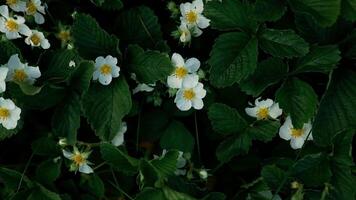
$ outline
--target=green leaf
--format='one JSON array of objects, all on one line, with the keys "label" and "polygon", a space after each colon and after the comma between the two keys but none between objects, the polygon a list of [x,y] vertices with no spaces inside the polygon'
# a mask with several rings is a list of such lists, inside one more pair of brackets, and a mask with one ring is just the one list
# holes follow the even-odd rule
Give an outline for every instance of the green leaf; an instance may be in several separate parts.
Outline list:
[{"label": "green leaf", "polygon": [[16,128],[12,129],[7,129],[1,125],[0,126],[0,141],[5,140],[3,139],[9,138],[15,135],[20,131],[21,131],[21,130],[23,126],[23,121],[22,117],[24,116],[19,116],[21,117],[17,123],[17,124]]},{"label": "green leaf", "polygon": [[352,145],[353,137],[355,133],[353,130],[349,130],[351,131],[346,131],[337,135],[334,139],[333,142],[333,148],[332,157],[333,161],[342,165],[351,166],[355,163],[353,163],[352,150]]},{"label": "green leaf", "polygon": [[315,142],[320,145],[330,145],[332,140],[334,136],[343,131],[352,128],[356,128],[356,123],[354,119],[356,119],[356,112],[354,112],[356,105],[356,75],[354,71],[348,70],[336,70],[333,74],[330,84],[325,94],[320,103],[320,106],[313,125],[313,137]]},{"label": "green leaf", "polygon": [[163,158],[155,159],[151,161],[152,166],[156,169],[162,179],[163,178],[173,175],[177,168],[176,166],[179,153],[178,151],[168,151],[164,156]]},{"label": "green leaf", "polygon": [[181,122],[176,121],[172,121],[165,131],[160,141],[160,146],[164,149],[170,150],[175,149],[181,151],[185,153],[192,153],[194,146],[195,141],[194,138]]},{"label": "green leaf", "polygon": [[87,59],[94,59],[99,56],[107,55],[118,56],[120,55],[119,46],[119,40],[113,35],[109,34],[99,26],[95,19],[89,15],[83,14],[78,14],[75,16],[74,23],[72,29],[72,33],[74,41],[74,44],[78,51],[81,56]]},{"label": "green leaf", "polygon": [[200,200],[224,200],[226,199],[226,195],[224,193],[216,192],[212,192],[210,193]]},{"label": "green leaf", "polygon": [[271,190],[276,190],[283,181],[287,175],[285,171],[274,165],[266,165],[268,166],[264,166],[261,172],[261,175]]},{"label": "green leaf", "polygon": [[253,15],[253,7],[246,3],[242,3],[237,0],[225,0],[221,2],[217,1],[210,1],[206,4],[204,12],[207,18],[211,20],[211,27],[218,30],[223,30],[221,31],[240,29],[249,32],[255,32],[257,28],[257,23]]},{"label": "green leaf", "polygon": [[123,6],[123,2],[122,4],[121,0],[91,0],[95,5],[103,9],[108,10],[120,10]]},{"label": "green leaf", "polygon": [[257,64],[257,38],[250,38],[250,36],[244,33],[238,32],[234,32],[232,33],[226,33],[219,36],[216,40],[212,50],[210,53],[210,57],[207,63],[211,66],[210,71],[210,80],[213,85],[217,87],[224,87],[233,85],[234,83],[238,83],[247,77],[254,72]]},{"label": "green leaf", "polygon": [[0,167],[0,179],[4,185],[12,189],[16,190],[21,179],[21,177],[28,187],[29,186],[31,185],[31,181],[26,177],[28,176],[22,176],[22,174],[20,172],[10,169],[2,167]]},{"label": "green leaf", "polygon": [[61,169],[60,171],[62,160],[58,159],[60,160],[49,159],[39,164],[36,170],[36,179],[43,184],[50,184],[54,182],[60,175]]},{"label": "green leaf", "polygon": [[234,133],[239,133],[244,130],[248,125],[246,121],[240,115],[237,110],[228,106],[224,104],[218,103],[214,103],[209,107],[208,116],[212,124],[213,128],[215,131],[224,135],[228,135]]},{"label": "green leaf", "polygon": [[50,138],[46,137],[42,137],[40,138],[39,138],[33,142],[32,142],[31,146],[32,150],[35,155],[48,156],[54,156],[61,152],[58,145],[57,146],[57,142]]},{"label": "green leaf", "polygon": [[30,195],[27,199],[28,200],[61,200],[60,196],[57,194],[47,189],[41,185],[37,184],[37,185]]},{"label": "green leaf", "polygon": [[83,189],[94,195],[98,198],[102,198],[104,196],[105,190],[104,182],[102,180],[98,175],[94,174],[94,175],[87,177],[81,177],[81,182],[80,184]]},{"label": "green leaf", "polygon": [[314,115],[316,111],[316,107],[318,102],[317,96],[312,88],[309,84],[302,81],[296,78],[291,78],[284,83],[278,90],[276,93],[276,97],[277,101],[284,112],[291,116],[292,122],[295,128],[302,128],[304,123],[307,123]]},{"label": "green leaf", "polygon": [[85,117],[86,117],[94,130],[97,136],[104,140],[109,141],[116,135],[120,128],[122,118],[129,113],[132,105],[131,100],[131,96],[129,88],[124,78],[121,77],[113,80],[110,85],[106,86],[99,84],[92,84],[87,92],[84,96],[82,103]]},{"label": "green leaf", "polygon": [[168,187],[164,187],[163,190],[165,196],[167,200],[169,199],[170,200],[196,200],[196,198],[194,198],[187,194],[176,191]]},{"label": "green leaf", "polygon": [[277,133],[280,126],[280,122],[276,121],[256,121],[253,125],[253,126],[247,128],[246,133],[246,134],[250,135],[250,136],[253,140],[257,140],[265,142],[271,141]]},{"label": "green leaf", "polygon": [[340,0],[290,0],[288,1],[292,9],[295,13],[305,13],[310,14],[317,23],[323,27],[325,27],[333,25],[336,21],[340,12]]},{"label": "green leaf", "polygon": [[109,163],[113,168],[119,171],[121,171],[128,174],[133,174],[137,173],[139,161],[136,159],[130,156],[126,153],[112,145],[107,143],[103,143],[100,147],[100,151],[101,153],[102,159]]},{"label": "green leaf", "polygon": [[342,0],[341,3],[341,12],[340,12],[342,16],[349,20],[353,22],[356,20],[356,0]]},{"label": "green leaf", "polygon": [[334,46],[331,45],[327,46],[316,46],[312,48],[311,49],[309,53],[303,57],[299,59],[296,65],[296,70],[295,68],[294,73],[309,72],[327,72],[335,68],[341,58],[340,55],[340,51],[339,51],[337,46]]},{"label": "green leaf", "polygon": [[10,57],[15,54],[18,54],[21,59],[21,53],[20,49],[19,49],[10,41],[6,40],[4,41],[0,41],[0,64],[4,64],[7,63]]},{"label": "green leaf", "polygon": [[309,51],[309,45],[298,35],[294,31],[289,29],[287,30],[268,29],[264,29],[261,33],[259,43],[260,41],[260,46],[262,50],[276,57],[288,57],[286,58],[298,57],[306,55]]},{"label": "green leaf", "polygon": [[92,79],[94,70],[94,66],[92,62],[85,61],[81,63],[80,64],[73,73],[69,80],[71,89],[81,95],[87,92],[89,88],[91,79]]},{"label": "green leaf", "polygon": [[140,179],[142,186],[143,187],[152,187],[157,185],[158,187],[159,175],[155,168],[151,163],[146,160],[142,159],[139,163],[139,167]]},{"label": "green leaf", "polygon": [[221,143],[218,147],[216,151],[216,155],[219,161],[225,163],[229,161],[235,156],[245,154],[247,153],[251,145],[251,138],[248,134],[244,133],[241,134],[232,136]]},{"label": "green leaf", "polygon": [[174,69],[168,56],[165,54],[155,51],[150,51],[152,50],[145,51],[137,45],[130,45],[128,49],[128,64],[129,68],[132,72],[136,74],[136,77],[139,82],[148,84],[153,83],[159,80],[163,80],[167,78],[171,74]]},{"label": "green leaf", "polygon": [[17,83],[21,89],[24,94],[29,95],[34,95],[38,94],[41,90],[43,86],[38,87],[24,82],[17,82]]},{"label": "green leaf", "polygon": [[285,13],[286,12],[286,8],[284,0],[257,0],[255,6],[255,11],[254,13],[256,17],[259,21],[276,21],[280,19]]},{"label": "green leaf", "polygon": [[304,157],[296,162],[291,171],[292,171],[292,175],[297,177],[301,180],[304,185],[309,186],[321,186],[325,183],[329,181],[332,174],[331,173],[330,164],[327,156],[323,154],[319,153],[320,154],[311,154]]},{"label": "green leaf", "polygon": [[144,188],[144,190],[137,195],[135,199],[136,200],[146,200],[150,199],[155,200],[166,200],[165,196],[164,198],[164,192],[163,194],[162,190],[157,189],[153,188]]},{"label": "green leaf", "polygon": [[77,130],[79,129],[80,125],[80,119],[81,109],[80,99],[78,95],[76,94],[72,94],[67,96],[68,97],[58,105],[52,117],[52,122],[51,122],[53,134],[58,137],[62,137],[67,139],[68,143],[73,145],[76,143],[77,139]]},{"label": "green leaf", "polygon": [[268,59],[263,61],[259,63],[258,64],[256,69],[254,73],[245,80],[241,81],[240,86],[241,89],[245,92],[250,95],[252,95],[255,97],[259,96],[266,88],[277,83],[282,79],[284,78],[288,71],[288,67],[281,59],[277,58],[270,58]]},{"label": "green leaf", "polygon": [[162,34],[160,25],[158,21],[158,18],[151,9],[145,6],[142,6],[134,8],[122,12],[118,17],[115,24],[115,31],[119,38],[126,44],[137,44],[143,47],[152,49],[158,42],[162,40]]}]

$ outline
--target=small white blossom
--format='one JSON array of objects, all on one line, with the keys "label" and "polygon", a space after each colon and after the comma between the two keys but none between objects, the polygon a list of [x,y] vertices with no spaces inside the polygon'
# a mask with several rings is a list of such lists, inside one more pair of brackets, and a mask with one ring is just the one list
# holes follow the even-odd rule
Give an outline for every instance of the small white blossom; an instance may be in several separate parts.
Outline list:
[{"label": "small white blossom", "polygon": [[302,147],[310,131],[310,134],[308,138],[308,140],[313,140],[312,134],[311,131],[312,127],[311,122],[305,123],[303,126],[303,128],[299,129],[294,128],[290,116],[288,116],[285,121],[283,125],[280,127],[279,134],[280,137],[285,140],[290,140],[290,144],[293,149],[298,149]]},{"label": "small white blossom", "polygon": [[6,35],[6,38],[10,40],[13,39],[21,38],[20,33],[23,35],[28,36],[31,34],[31,30],[25,24],[25,20],[24,18],[20,16],[14,15],[14,17],[10,17],[8,8],[6,5],[2,5],[1,7],[0,5],[0,15],[3,17],[0,17],[0,31]]},{"label": "small white blossom", "polygon": [[6,3],[13,11],[18,12],[25,12],[26,8],[26,2],[22,0],[6,0]]},{"label": "small white blossom", "polygon": [[70,67],[75,67],[76,65],[75,61],[71,60],[68,65]]},{"label": "small white blossom", "polygon": [[66,138],[60,138],[58,142],[58,145],[62,147],[64,147],[68,145],[68,142]]},{"label": "small white blossom", "polygon": [[19,58],[18,55],[19,54],[15,54],[10,57],[10,58],[7,64],[3,65],[3,67],[8,67],[9,71],[7,75],[6,81],[23,82],[30,84],[33,84],[37,78],[41,77],[41,71],[40,73],[39,67],[34,67],[30,66],[29,67],[27,63],[22,63]]},{"label": "small white blossom", "polygon": [[203,108],[204,104],[202,99],[206,96],[206,90],[202,87],[204,87],[202,83],[196,83],[198,84],[192,87],[183,87],[177,91],[177,93],[174,102],[175,102],[177,107],[182,111],[186,111],[192,108],[199,110]]},{"label": "small white blossom", "polygon": [[273,100],[269,99],[264,100],[260,101],[261,97],[260,97],[255,100],[255,107],[251,107],[245,108],[245,111],[249,116],[257,118],[259,120],[265,120],[269,118],[275,119],[279,117],[282,113],[282,109],[279,108],[279,104],[278,103],[274,103]]},{"label": "small white blossom", "polygon": [[200,62],[198,59],[194,58],[189,58],[188,60],[184,61],[183,57],[179,54],[175,52],[172,56],[171,60],[172,64],[174,67],[174,71],[167,79],[167,83],[170,88],[192,87],[193,87],[197,84],[199,80],[199,76],[196,73],[198,70],[200,66]]},{"label": "small white blossom", "polygon": [[208,173],[205,169],[201,169],[199,172],[199,174],[200,178],[205,180],[206,179],[208,178]]},{"label": "small white blossom", "polygon": [[8,99],[3,99],[5,98],[0,97],[0,122],[4,128],[8,129],[12,129],[16,128],[19,118],[20,120],[21,109],[14,104],[12,100]]},{"label": "small white blossom", "polygon": [[127,129],[127,124],[126,122],[122,122],[121,128],[120,129],[116,135],[114,137],[111,142],[114,146],[119,146],[123,144],[124,142],[124,134],[126,133]]},{"label": "small white blossom", "polygon": [[191,3],[187,2],[188,3],[182,3],[180,6],[181,15],[182,15],[180,19],[182,23],[187,24],[188,28],[196,27],[198,30],[207,28],[210,24],[210,20],[203,16],[202,13],[204,9],[204,5],[202,0],[195,0]]},{"label": "small white blossom", "polygon": [[28,36],[25,40],[25,43],[34,47],[43,47],[41,48],[46,49],[50,48],[50,44],[48,40],[45,38],[43,33],[36,30],[32,30],[32,34]]},{"label": "small white blossom", "polygon": [[46,21],[45,20],[43,15],[45,14],[45,8],[42,4],[40,0],[29,0],[26,5],[26,14],[29,15],[34,16],[35,22],[38,24],[42,24]]},{"label": "small white blossom", "polygon": [[185,23],[181,23],[181,24],[178,29],[180,35],[179,40],[180,38],[180,42],[185,43],[189,43],[191,40],[192,35],[189,29]]},{"label": "small white blossom", "polygon": [[62,150],[64,157],[72,161],[72,163],[70,167],[70,171],[75,171],[75,172],[79,170],[79,172],[87,174],[93,173],[93,169],[89,166],[90,162],[87,160],[91,152],[81,152],[76,148],[78,147],[74,147],[73,152],[69,152],[65,150]]},{"label": "small white blossom", "polygon": [[6,92],[6,83],[5,83],[8,72],[8,68],[6,67],[0,67],[0,93],[4,92],[5,90]]},{"label": "small white blossom", "polygon": [[109,55],[105,58],[101,56],[96,58],[95,63],[95,70],[93,74],[93,80],[99,80],[100,83],[104,85],[107,85],[111,83],[113,76],[114,78],[119,77],[120,67],[117,66],[117,58],[113,57],[110,55]]}]

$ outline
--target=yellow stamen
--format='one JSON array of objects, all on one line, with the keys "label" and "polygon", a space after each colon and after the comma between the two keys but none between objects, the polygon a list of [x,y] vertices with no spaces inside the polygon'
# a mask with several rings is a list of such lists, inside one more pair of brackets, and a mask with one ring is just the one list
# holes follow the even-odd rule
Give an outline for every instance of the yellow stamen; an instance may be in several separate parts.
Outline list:
[{"label": "yellow stamen", "polygon": [[260,108],[257,113],[258,120],[259,119],[265,120],[269,118],[268,117],[269,113],[268,108]]},{"label": "yellow stamen", "polygon": [[30,39],[35,46],[38,46],[39,45],[41,40],[37,34],[33,34],[30,38]]},{"label": "yellow stamen", "polygon": [[27,13],[30,15],[34,15],[36,13],[37,9],[37,8],[33,1],[29,1],[27,4]]},{"label": "yellow stamen", "polygon": [[292,137],[296,138],[301,137],[304,133],[303,129],[293,129],[295,128],[291,129],[291,133]]},{"label": "yellow stamen", "polygon": [[195,92],[191,89],[187,90],[186,89],[183,93],[184,98],[188,100],[192,100],[195,96]]},{"label": "yellow stamen", "polygon": [[15,70],[13,76],[13,78],[15,81],[22,82],[28,77],[24,70],[22,69],[17,69],[19,70]]},{"label": "yellow stamen", "polygon": [[100,70],[102,74],[106,75],[110,74],[112,70],[110,65],[106,64],[105,64],[101,66]]},{"label": "yellow stamen", "polygon": [[6,26],[9,31],[14,32],[18,30],[19,26],[15,20],[11,19],[10,19],[6,21]]},{"label": "yellow stamen", "polygon": [[198,17],[197,13],[196,13],[193,11],[188,11],[190,12],[186,13],[186,18],[189,23],[195,23],[196,22]]},{"label": "yellow stamen", "polygon": [[66,42],[70,40],[70,32],[66,30],[61,31],[59,32],[57,37],[63,42],[65,43]]},{"label": "yellow stamen", "polygon": [[12,6],[10,5],[15,5],[17,2],[17,0],[6,0],[6,4]]},{"label": "yellow stamen", "polygon": [[175,75],[179,78],[181,79],[186,76],[188,72],[186,68],[182,67],[177,67],[175,70]]},{"label": "yellow stamen", "polygon": [[84,157],[79,153],[74,155],[73,155],[72,159],[75,165],[79,166],[85,163],[86,162],[86,158]]},{"label": "yellow stamen", "polygon": [[9,117],[10,113],[8,109],[4,108],[0,108],[0,119],[5,120]]}]

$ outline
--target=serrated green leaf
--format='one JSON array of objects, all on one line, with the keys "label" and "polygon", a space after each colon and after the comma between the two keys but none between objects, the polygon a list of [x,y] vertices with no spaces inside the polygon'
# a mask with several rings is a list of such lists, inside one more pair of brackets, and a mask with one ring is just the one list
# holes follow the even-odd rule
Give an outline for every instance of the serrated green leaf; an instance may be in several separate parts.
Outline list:
[{"label": "serrated green leaf", "polygon": [[274,165],[266,165],[268,166],[264,166],[261,172],[261,175],[268,186],[271,190],[276,190],[283,181],[287,175],[287,173],[278,167]]},{"label": "serrated green leaf", "polygon": [[163,80],[167,78],[171,74],[174,69],[168,56],[165,54],[155,51],[145,51],[137,45],[130,45],[128,49],[128,64],[129,68],[132,72],[136,74],[137,80],[141,83],[151,84],[159,80]]},{"label": "serrated green leaf", "polygon": [[254,13],[256,17],[259,21],[276,21],[280,19],[285,13],[286,12],[286,8],[284,0],[257,0],[255,5],[255,9]]},{"label": "serrated green leaf", "polygon": [[286,58],[298,57],[306,55],[309,51],[309,45],[298,35],[294,31],[289,29],[287,30],[268,29],[264,29],[261,33],[259,43],[262,50],[276,57],[288,57]]},{"label": "serrated green leaf", "polygon": [[356,20],[356,0],[341,0],[341,12],[340,12],[342,16],[343,16],[347,19],[353,22]]},{"label": "serrated green leaf", "polygon": [[137,173],[139,162],[138,160],[130,156],[126,153],[112,145],[107,143],[103,143],[100,147],[100,150],[102,158],[107,162],[115,169],[119,171],[121,171],[125,173],[132,174]]},{"label": "serrated green leaf", "polygon": [[81,63],[80,64],[73,73],[69,80],[71,89],[77,93],[81,95],[87,92],[89,88],[91,79],[92,79],[94,70],[94,66],[92,62],[85,61]]},{"label": "serrated green leaf", "polygon": [[78,14],[75,16],[74,23],[72,29],[72,33],[75,47],[77,48],[80,55],[85,58],[94,60],[96,57],[101,56],[111,55],[115,57],[120,56],[119,44],[119,40],[113,35],[109,34],[99,26],[95,19],[89,15],[85,14]]},{"label": "serrated green leaf", "polygon": [[252,143],[250,136],[248,134],[242,133],[243,134],[235,135],[223,141],[218,147],[216,151],[216,155],[219,161],[225,163],[229,161],[235,156],[245,154],[247,153]]},{"label": "serrated green leaf", "polygon": [[154,14],[153,10],[145,6],[142,6],[134,8],[125,11],[120,14],[117,19],[115,25],[115,31],[119,38],[126,44],[137,44],[143,47],[148,48],[154,48],[158,42],[162,40],[162,34],[160,25],[158,22],[158,17]]},{"label": "serrated green leaf", "polygon": [[212,124],[214,130],[224,135],[228,135],[234,133],[241,133],[248,125],[246,121],[240,115],[237,110],[230,107],[224,104],[218,103],[213,103],[209,108],[208,112],[208,116]]},{"label": "serrated green leaf", "polygon": [[36,170],[36,178],[40,183],[45,184],[50,184],[54,182],[60,175],[61,169],[60,171],[61,167],[62,160],[53,161],[55,160],[53,159],[49,159],[39,164]]},{"label": "serrated green leaf", "polygon": [[271,141],[277,133],[280,126],[280,122],[276,121],[256,121],[253,125],[253,126],[247,128],[246,133],[246,134],[250,135],[250,136],[253,140],[257,140],[265,142]]},{"label": "serrated green leaf", "polygon": [[340,0],[290,0],[288,1],[292,9],[295,13],[307,13],[311,15],[317,22],[319,24],[324,27],[330,26],[334,24],[336,21],[340,12]]},{"label": "serrated green leaf", "polygon": [[246,3],[242,3],[237,0],[225,0],[221,2],[217,1],[209,1],[206,5],[204,13],[206,17],[210,19],[212,28],[225,31],[230,30],[240,29],[249,32],[255,32],[257,28],[257,23],[253,15],[253,7]]},{"label": "serrated green leaf", "polygon": [[295,128],[302,128],[304,123],[307,123],[314,115],[316,111],[316,107],[318,102],[317,96],[313,89],[309,84],[302,81],[296,78],[291,78],[284,83],[278,90],[276,93],[276,97],[277,101],[284,112],[291,116],[292,122]]},{"label": "serrated green leaf", "polygon": [[325,94],[320,103],[320,106],[313,125],[313,136],[314,140],[317,144],[325,146],[330,144],[335,135],[345,130],[352,128],[356,128],[356,123],[354,119],[356,119],[356,112],[354,112],[356,105],[356,75],[354,71],[348,70],[338,70],[333,73],[331,82]]},{"label": "serrated green leaf", "polygon": [[181,151],[185,153],[192,153],[194,146],[195,141],[194,138],[181,122],[176,121],[172,121],[165,131],[160,141],[160,146],[164,149],[170,150],[175,149]]},{"label": "serrated green leaf", "polygon": [[250,38],[250,36],[244,33],[238,32],[234,32],[232,33],[226,33],[219,36],[216,40],[212,50],[210,53],[210,57],[207,63],[211,66],[210,71],[210,80],[213,85],[217,87],[223,87],[230,86],[235,83],[237,83],[246,78],[255,71],[257,63],[257,38]]},{"label": "serrated green leaf", "polygon": [[81,109],[80,98],[77,94],[73,93],[73,94],[67,96],[64,101],[61,102],[57,107],[53,114],[51,123],[52,127],[53,134],[58,137],[62,137],[67,139],[68,143],[73,145],[76,143],[77,139],[77,130],[79,129],[80,125],[80,119]]},{"label": "serrated green leaf", "polygon": [[7,63],[10,57],[15,54],[18,54],[21,59],[21,53],[20,49],[18,49],[11,41],[5,40],[7,41],[0,41],[0,64],[4,64]]},{"label": "serrated green leaf", "polygon": [[176,166],[179,153],[178,151],[168,151],[164,156],[163,158],[155,159],[151,161],[152,166],[155,167],[160,176],[160,178],[165,178],[169,176],[173,175],[177,168]]},{"label": "serrated green leaf", "polygon": [[82,102],[84,113],[85,116],[95,132],[95,134],[104,140],[109,141],[116,135],[120,128],[123,117],[128,114],[130,110],[132,105],[131,100],[131,93],[127,84],[124,78],[121,77],[113,80],[110,85],[106,86],[97,83],[91,85],[88,91],[84,96]]},{"label": "serrated green leaf", "polygon": [[303,57],[301,57],[298,61],[296,65],[296,70],[295,68],[294,73],[309,72],[327,72],[331,70],[336,67],[341,58],[340,55],[340,51],[339,51],[337,46],[333,46],[329,45],[330,46],[316,46],[312,48],[311,49],[309,53]]},{"label": "serrated green leaf", "polygon": [[241,81],[240,86],[241,89],[248,94],[256,97],[260,95],[266,88],[277,83],[278,82],[286,75],[288,71],[288,67],[281,59],[277,58],[270,58],[268,59],[263,61],[259,63],[258,64],[256,69],[254,73],[245,80]]}]

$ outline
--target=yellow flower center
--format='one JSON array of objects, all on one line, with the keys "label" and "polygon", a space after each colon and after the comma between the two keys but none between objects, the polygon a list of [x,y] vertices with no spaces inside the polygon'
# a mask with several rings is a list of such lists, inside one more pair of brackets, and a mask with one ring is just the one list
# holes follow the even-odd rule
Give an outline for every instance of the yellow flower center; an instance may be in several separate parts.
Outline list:
[{"label": "yellow flower center", "polygon": [[10,113],[8,109],[4,108],[0,108],[0,119],[5,120],[9,117]]},{"label": "yellow flower center", "polygon": [[18,30],[19,26],[15,20],[11,19],[10,19],[6,21],[6,26],[9,31],[14,32]]},{"label": "yellow flower center", "polygon": [[181,79],[186,76],[188,72],[186,68],[182,67],[178,67],[175,69],[175,73],[177,77]]},{"label": "yellow flower center", "polygon": [[37,9],[36,5],[32,2],[34,1],[29,1],[27,4],[27,11],[29,15],[34,15],[36,13]]},{"label": "yellow flower center", "polygon": [[33,34],[30,39],[35,46],[36,44],[36,46],[40,44],[41,39],[39,38],[37,34]]},{"label": "yellow flower center", "polygon": [[302,136],[304,132],[303,129],[293,129],[295,128],[291,129],[291,133],[292,137],[297,138]]},{"label": "yellow flower center", "polygon": [[24,70],[20,69],[21,70],[15,70],[13,76],[13,78],[15,81],[22,82],[27,78],[27,75]]},{"label": "yellow flower center", "polygon": [[112,70],[110,65],[106,64],[105,64],[101,66],[100,70],[102,74],[106,75],[110,74]]},{"label": "yellow flower center", "polygon": [[193,11],[188,11],[190,12],[186,13],[186,18],[189,23],[195,23],[196,22],[198,17],[197,13],[196,13]]},{"label": "yellow flower center", "polygon": [[191,89],[187,90],[186,89],[183,93],[184,98],[188,100],[192,100],[195,96],[195,92]]},{"label": "yellow flower center", "polygon": [[75,154],[72,158],[73,161],[75,165],[79,166],[84,164],[86,162],[86,158],[84,157],[79,153],[77,154]]},{"label": "yellow flower center", "polygon": [[17,2],[17,0],[6,0],[6,4],[11,6],[16,4]]},{"label": "yellow flower center", "polygon": [[60,31],[58,34],[58,38],[63,42],[66,42],[70,40],[70,32],[66,30],[62,30],[64,31]]},{"label": "yellow flower center", "polygon": [[260,108],[257,113],[258,120],[259,119],[265,120],[268,119],[268,115],[269,113],[268,108]]}]

